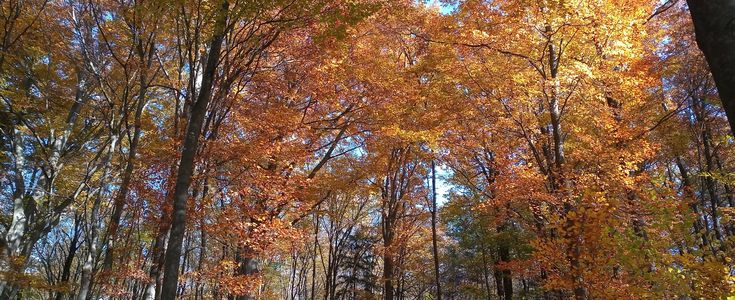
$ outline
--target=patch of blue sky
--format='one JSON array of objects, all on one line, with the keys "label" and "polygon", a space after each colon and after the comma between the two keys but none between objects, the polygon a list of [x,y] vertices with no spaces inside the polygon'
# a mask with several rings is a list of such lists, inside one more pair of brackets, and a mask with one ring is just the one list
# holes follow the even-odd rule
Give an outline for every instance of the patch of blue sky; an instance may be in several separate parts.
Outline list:
[{"label": "patch of blue sky", "polygon": [[446,166],[442,164],[438,164],[436,167],[437,172],[436,183],[437,202],[437,206],[441,207],[448,202],[448,196],[450,191],[452,187],[448,180],[451,175],[450,169]]},{"label": "patch of blue sky", "polygon": [[456,9],[458,5],[457,1],[453,3],[448,3],[444,1],[436,0],[422,0],[423,4],[430,7],[438,7],[441,14],[448,15],[453,13]]}]

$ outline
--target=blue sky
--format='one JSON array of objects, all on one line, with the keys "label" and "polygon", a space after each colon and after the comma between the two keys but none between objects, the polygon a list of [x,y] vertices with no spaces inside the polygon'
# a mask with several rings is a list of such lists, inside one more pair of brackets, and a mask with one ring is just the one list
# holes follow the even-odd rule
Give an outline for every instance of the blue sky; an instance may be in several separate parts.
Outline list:
[{"label": "blue sky", "polygon": [[449,5],[438,0],[427,0],[423,2],[428,6],[438,6],[442,14],[450,14],[455,10],[457,5],[455,4]]}]

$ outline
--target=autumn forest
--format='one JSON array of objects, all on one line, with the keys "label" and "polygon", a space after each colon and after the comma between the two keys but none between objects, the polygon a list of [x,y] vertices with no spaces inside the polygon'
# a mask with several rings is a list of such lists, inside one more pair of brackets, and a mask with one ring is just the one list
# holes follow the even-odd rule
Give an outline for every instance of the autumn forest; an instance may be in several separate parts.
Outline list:
[{"label": "autumn forest", "polygon": [[0,299],[268,300],[363,299],[500,299],[733,299],[735,287],[735,2],[728,0],[0,0]]}]

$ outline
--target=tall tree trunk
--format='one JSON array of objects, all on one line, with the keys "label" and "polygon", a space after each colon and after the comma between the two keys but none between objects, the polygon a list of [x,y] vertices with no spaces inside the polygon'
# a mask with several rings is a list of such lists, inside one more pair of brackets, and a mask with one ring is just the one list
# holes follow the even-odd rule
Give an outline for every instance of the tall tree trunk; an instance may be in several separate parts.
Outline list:
[{"label": "tall tree trunk", "polygon": [[[46,219],[35,223],[43,223],[33,228],[29,228],[29,221],[36,218],[36,201],[42,201],[54,187],[56,177],[63,167],[63,163],[60,161],[62,153],[66,148],[80,111],[89,98],[84,95],[85,80],[83,75],[78,72],[75,99],[68,112],[61,135],[56,136],[52,129],[48,148],[49,157],[44,166],[49,175],[45,177],[44,188],[37,188],[33,194],[26,190],[26,179],[24,172],[27,166],[24,151],[24,142],[21,127],[23,123],[22,119],[13,120],[13,125],[10,145],[13,158],[13,179],[15,187],[13,194],[12,218],[9,229],[0,238],[0,245],[4,246],[3,255],[7,265],[14,271],[22,271],[25,267],[31,252],[36,242],[52,228],[50,224],[58,222],[60,216],[86,186],[87,180],[97,170],[96,166],[87,169],[87,173],[84,180],[78,184],[75,192],[56,207]],[[11,282],[0,281],[0,298],[15,298],[18,286]],[[10,263],[13,258],[21,258],[21,262]]]},{"label": "tall tree trunk", "polygon": [[119,137],[117,129],[117,125],[115,120],[111,120],[111,132],[110,137],[111,141],[107,150],[107,156],[104,162],[103,174],[100,180],[97,194],[93,203],[91,212],[89,216],[88,223],[86,242],[88,250],[86,259],[82,268],[82,274],[77,300],[86,300],[90,295],[93,283],[93,279],[99,255],[98,251],[99,247],[99,234],[100,218],[99,214],[102,198],[107,196],[103,193],[106,189],[107,183],[107,179],[110,175],[110,168]]},{"label": "tall tree trunk", "polygon": [[[561,113],[559,99],[559,78],[557,77],[560,57],[559,56],[560,50],[556,50],[551,36],[553,31],[550,25],[546,25],[545,31],[548,36],[548,49],[549,79],[551,82],[551,89],[549,99],[549,109],[554,147],[554,160],[556,180],[552,184],[554,191],[564,193],[565,197],[569,195],[571,182],[565,177],[563,167],[565,162],[564,139],[564,135],[561,124]],[[574,296],[576,300],[587,300],[587,294],[582,274],[580,258],[581,254],[581,233],[572,233],[572,230],[565,231],[571,233],[564,237],[571,241],[567,251],[567,258],[571,267],[570,271],[574,281],[573,290]],[[576,209],[570,202],[572,199],[567,199],[564,203],[564,211],[568,214]],[[564,226],[568,229],[574,226],[574,221],[567,218]]]},{"label": "tall tree trunk", "polygon": [[[21,131],[17,128],[14,128],[12,136],[11,145],[13,149],[14,161],[14,170],[15,190],[13,194],[13,204],[11,225],[4,238],[4,253],[3,258],[7,259],[6,263],[9,267],[9,270],[1,270],[4,271],[18,272],[23,270],[23,266],[17,266],[11,263],[12,259],[19,256],[22,248],[23,238],[27,231],[28,217],[25,204],[26,200],[25,181],[23,173],[25,166],[25,156],[23,152],[23,140]],[[2,281],[0,284],[0,296],[7,299],[14,298],[17,292],[18,286],[11,282]]]},{"label": "tall tree trunk", "polygon": [[162,300],[174,300],[176,296],[178,277],[178,271],[180,260],[182,244],[186,225],[186,209],[188,197],[188,192],[194,168],[195,157],[198,149],[203,121],[212,92],[216,69],[219,61],[221,49],[227,27],[227,19],[229,3],[224,1],[221,8],[217,14],[214,29],[214,35],[211,42],[206,65],[203,75],[201,88],[196,102],[192,108],[189,122],[187,126],[185,139],[179,164],[175,188],[173,196],[173,210],[169,240],[165,255],[164,270],[164,276],[162,286]]},{"label": "tall tree trunk", "polygon": [[697,44],[704,54],[711,71],[732,130],[735,130],[735,21],[735,1],[731,0],[687,0],[695,30]]},{"label": "tall tree trunk", "polygon": [[494,270],[493,276],[495,281],[496,288],[496,292],[498,296],[498,299],[503,299],[504,293],[504,289],[503,285],[502,274],[500,270],[496,267]]},{"label": "tall tree trunk", "polygon": [[682,179],[682,183],[685,196],[690,203],[690,207],[695,214],[696,219],[693,224],[694,230],[696,236],[701,236],[702,240],[700,247],[703,249],[706,247],[712,247],[708,239],[707,234],[702,232],[703,225],[700,217],[700,213],[697,205],[697,201],[689,175],[688,171],[681,158],[677,156],[676,163],[681,175]]},{"label": "tall tree trunk", "polygon": [[112,213],[106,234],[105,246],[106,252],[103,267],[104,270],[109,270],[112,265],[115,243],[116,238],[126,198],[129,190],[136,158],[139,141],[142,130],[142,123],[141,119],[143,109],[147,103],[146,96],[148,85],[147,69],[151,64],[154,44],[152,43],[146,63],[145,53],[143,51],[143,41],[139,39],[138,44],[138,53],[141,65],[147,65],[146,69],[140,71],[139,80],[140,90],[138,96],[134,117],[134,126],[132,139],[129,146],[125,169],[122,175],[122,181],[113,203],[113,209]]},{"label": "tall tree trunk", "polygon": [[[512,280],[511,271],[507,269],[501,269],[500,274],[502,277],[502,299],[507,300],[511,300],[513,296],[513,284]],[[510,261],[510,257],[509,250],[508,246],[501,242],[501,245],[499,245],[498,250],[499,262],[506,262]],[[500,228],[499,231],[505,230],[504,228]]]},{"label": "tall tree trunk", "polygon": [[[82,218],[79,214],[76,214],[74,220],[73,233],[71,241],[70,240],[69,250],[64,261],[62,272],[60,280],[60,283],[64,284],[68,284],[71,274],[71,269],[75,255],[81,245],[78,244],[81,233],[80,229]],[[57,290],[55,298],[57,300],[62,300],[65,293]]]},{"label": "tall tree trunk", "polygon": [[489,268],[487,256],[487,252],[484,246],[481,246],[481,250],[480,251],[481,253],[482,265],[483,281],[485,289],[487,300],[492,299],[492,291],[491,291]]},{"label": "tall tree trunk", "polygon": [[383,299],[388,300],[393,300],[394,298],[395,269],[394,254],[394,250],[392,249],[394,228],[393,227],[393,219],[389,213],[387,216],[383,212],[383,247],[384,245],[383,254],[383,274],[384,292]]},{"label": "tall tree trunk", "polygon": [[162,266],[164,262],[164,257],[166,237],[170,225],[169,218],[166,212],[164,211],[161,216],[161,222],[159,226],[157,235],[152,247],[151,253],[151,259],[152,263],[149,272],[149,278],[150,282],[146,283],[143,299],[148,300],[160,299],[161,276],[160,275]]},{"label": "tall tree trunk", "polygon": [[316,206],[316,210],[314,212],[315,223],[314,236],[314,246],[312,256],[312,268],[311,277],[312,277],[310,293],[310,299],[315,300],[316,286],[316,269],[317,251],[319,244],[318,237],[320,222],[319,211],[321,202]]},{"label": "tall tree trunk", "polygon": [[[710,202],[710,211],[712,219],[713,227],[717,240],[721,242],[724,240],[720,229],[717,209],[719,205],[719,197],[715,181],[711,176],[706,176],[704,179],[708,193]],[[705,159],[705,165],[707,172],[711,174],[714,170],[713,156],[711,144],[711,138],[706,123],[702,136],[702,140]]]},{"label": "tall tree trunk", "polygon": [[[240,248],[237,252],[235,258],[238,264],[238,267],[236,271],[237,275],[255,275],[258,270],[258,263],[254,256],[254,251],[251,249],[244,249]],[[255,299],[250,292],[243,294],[232,298],[235,300],[250,300]]]},{"label": "tall tree trunk", "polygon": [[433,256],[435,276],[436,294],[438,300],[442,300],[442,293],[440,275],[439,262],[439,258],[437,240],[437,232],[436,228],[437,222],[437,202],[436,179],[436,171],[435,164],[434,160],[431,161],[432,183],[432,202],[431,215],[432,237]]},{"label": "tall tree trunk", "polygon": [[387,252],[384,256],[383,281],[384,279],[384,300],[393,300],[394,296],[394,268],[393,255]]}]

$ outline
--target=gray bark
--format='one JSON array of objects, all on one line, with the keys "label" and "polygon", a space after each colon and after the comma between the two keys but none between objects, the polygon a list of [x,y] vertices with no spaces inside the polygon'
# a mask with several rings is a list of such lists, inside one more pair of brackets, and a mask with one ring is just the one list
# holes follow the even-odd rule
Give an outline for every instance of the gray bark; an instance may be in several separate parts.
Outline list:
[{"label": "gray bark", "polygon": [[704,54],[715,82],[725,111],[732,130],[735,130],[735,0],[687,0],[695,30],[697,44]]},{"label": "gray bark", "polygon": [[211,42],[206,65],[203,76],[202,83],[197,100],[191,110],[191,116],[187,128],[182,154],[179,165],[173,199],[173,211],[170,234],[164,262],[164,275],[161,294],[164,300],[174,300],[176,296],[181,251],[186,223],[186,207],[189,193],[188,192],[193,173],[195,157],[198,149],[202,126],[209,101],[211,97],[215,74],[220,57],[220,52],[227,27],[227,13],[230,5],[225,1],[217,16],[214,31],[214,35]]},{"label": "gray bark", "polygon": [[439,258],[437,240],[437,232],[436,228],[437,224],[437,202],[436,179],[436,171],[435,164],[434,160],[431,161],[432,183],[432,197],[431,220],[432,238],[433,256],[435,276],[436,292],[437,299],[440,300],[442,299],[442,293],[440,275],[439,262]]},{"label": "gray bark", "polygon": [[[48,233],[59,220],[61,216],[66,209],[86,187],[89,179],[96,171],[99,166],[94,162],[98,157],[93,158],[88,164],[84,177],[77,185],[76,189],[69,195],[62,197],[56,204],[51,201],[59,198],[54,195],[56,178],[64,167],[64,163],[60,159],[62,155],[67,149],[68,141],[81,109],[88,99],[83,93],[85,81],[79,74],[75,99],[70,107],[60,135],[51,130],[48,143],[43,143],[35,133],[35,129],[24,120],[22,114],[17,114],[13,124],[11,139],[11,154],[13,158],[14,183],[12,217],[11,223],[8,230],[1,238],[0,244],[4,244],[4,264],[0,266],[3,270],[12,268],[17,272],[22,272],[36,242]],[[26,127],[35,138],[34,147],[46,149],[41,153],[47,153],[45,159],[40,162],[43,176],[38,183],[32,182],[28,183],[24,173],[27,167],[25,141],[21,127]],[[0,295],[10,298],[15,296],[17,288],[13,283],[0,282]],[[9,111],[14,113],[12,103],[7,103]],[[54,203],[38,207],[37,203]],[[15,260],[15,264],[10,263]]]},{"label": "gray bark", "polygon": [[[100,225],[99,222],[100,217],[99,213],[102,197],[105,197],[104,193],[107,183],[107,179],[110,174],[110,167],[112,159],[119,137],[117,133],[113,131],[110,136],[111,141],[108,147],[107,154],[104,163],[104,169],[93,205],[89,215],[86,241],[88,250],[86,259],[82,269],[81,283],[77,297],[78,300],[85,300],[89,295],[91,288],[98,256],[99,242],[99,237],[98,233]],[[111,126],[116,127],[114,119]]]}]

